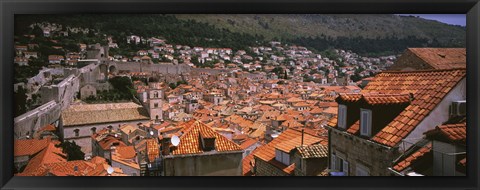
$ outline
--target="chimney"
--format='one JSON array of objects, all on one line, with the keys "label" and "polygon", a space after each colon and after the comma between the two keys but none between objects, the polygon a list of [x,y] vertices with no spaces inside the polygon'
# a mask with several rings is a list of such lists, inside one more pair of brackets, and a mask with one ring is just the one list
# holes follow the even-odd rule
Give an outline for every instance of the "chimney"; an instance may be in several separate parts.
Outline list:
[{"label": "chimney", "polygon": [[170,138],[168,134],[163,134],[163,137],[161,142],[162,150],[163,155],[169,155],[170,153],[170,148],[171,142]]}]

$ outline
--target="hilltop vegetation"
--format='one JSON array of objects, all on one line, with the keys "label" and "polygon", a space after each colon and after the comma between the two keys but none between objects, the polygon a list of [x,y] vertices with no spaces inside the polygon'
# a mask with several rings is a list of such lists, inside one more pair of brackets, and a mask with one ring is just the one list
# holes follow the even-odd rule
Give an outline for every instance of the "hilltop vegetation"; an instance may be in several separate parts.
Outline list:
[{"label": "hilltop vegetation", "polygon": [[107,35],[112,35],[113,39],[122,47],[126,47],[133,51],[137,47],[130,47],[125,43],[126,36],[134,34],[145,37],[160,37],[166,39],[169,43],[193,46],[212,47],[229,47],[235,50],[242,49],[248,50],[248,46],[266,45],[268,41],[277,40],[286,43],[291,43],[308,47],[320,52],[332,48],[351,50],[363,55],[376,55],[398,53],[409,47],[465,47],[465,27],[449,25],[434,21],[414,17],[390,15],[273,15],[204,15],[86,15],[58,16],[44,15],[40,16],[27,15],[18,17],[15,32],[29,30],[28,25],[34,22],[49,22],[58,23],[67,26],[90,28]]}]

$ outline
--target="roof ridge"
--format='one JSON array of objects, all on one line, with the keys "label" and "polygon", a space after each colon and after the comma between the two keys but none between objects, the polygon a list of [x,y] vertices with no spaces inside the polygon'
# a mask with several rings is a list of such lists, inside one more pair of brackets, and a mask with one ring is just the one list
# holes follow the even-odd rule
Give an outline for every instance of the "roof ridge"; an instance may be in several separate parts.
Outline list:
[{"label": "roof ridge", "polygon": [[388,73],[420,73],[437,72],[451,71],[462,70],[466,70],[466,68],[452,68],[448,69],[430,69],[420,70],[406,71],[390,70],[380,72],[379,74]]}]

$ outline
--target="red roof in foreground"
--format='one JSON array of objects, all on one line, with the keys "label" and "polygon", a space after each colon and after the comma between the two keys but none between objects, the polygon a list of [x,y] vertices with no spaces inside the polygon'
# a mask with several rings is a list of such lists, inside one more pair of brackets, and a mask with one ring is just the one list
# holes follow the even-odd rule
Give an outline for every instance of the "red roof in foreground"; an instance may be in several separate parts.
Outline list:
[{"label": "red roof in foreground", "polygon": [[[362,91],[362,93],[406,94],[413,93],[413,99],[409,105],[390,123],[371,138],[372,141],[388,146],[393,147],[397,145],[404,138],[420,123],[463,78],[465,78],[466,73],[466,69],[450,69],[448,70],[442,70],[404,71],[391,71],[378,74]],[[337,123],[334,117],[329,124],[335,128]]]},{"label": "red roof in foreground", "polygon": [[31,156],[39,152],[44,149],[48,146],[50,142],[50,138],[46,138],[41,140],[35,139],[15,140],[14,145],[14,155],[15,157],[20,156]]},{"label": "red roof in foreground", "polygon": [[192,154],[199,154],[203,153],[201,142],[199,136],[206,138],[215,137],[215,151],[219,152],[238,151],[242,151],[241,147],[232,141],[228,139],[200,121],[193,119],[183,125],[185,125],[181,131],[182,135],[180,137],[180,143],[172,152],[173,155]]},{"label": "red roof in foreground", "polygon": [[[277,148],[283,151],[291,151],[296,147],[301,145],[301,140],[302,132],[298,130],[294,129],[288,129],[283,132],[277,137],[267,144],[259,147],[252,153],[256,159],[258,158],[284,171],[285,173],[290,174],[293,172],[294,166],[292,168],[292,164],[288,166],[282,163],[275,160],[275,149]],[[304,133],[304,145],[318,144],[319,143],[326,145],[329,142],[325,139],[320,138],[322,137],[313,136],[307,133]]]},{"label": "red roof in foreground", "polygon": [[466,48],[409,48],[407,49],[431,66],[436,69],[445,69],[462,68],[466,68]]},{"label": "red roof in foreground", "polygon": [[426,132],[427,137],[428,136],[439,136],[445,138],[449,141],[453,143],[459,143],[466,144],[466,123],[458,123],[456,124],[447,124],[438,126],[434,129]]},{"label": "red roof in foreground", "polygon": [[417,161],[416,160],[421,158],[428,153],[431,152],[432,147],[432,143],[430,141],[428,144],[409,155],[404,159],[398,162],[397,163],[393,168],[395,170],[399,172],[400,172],[411,166],[413,162]]}]

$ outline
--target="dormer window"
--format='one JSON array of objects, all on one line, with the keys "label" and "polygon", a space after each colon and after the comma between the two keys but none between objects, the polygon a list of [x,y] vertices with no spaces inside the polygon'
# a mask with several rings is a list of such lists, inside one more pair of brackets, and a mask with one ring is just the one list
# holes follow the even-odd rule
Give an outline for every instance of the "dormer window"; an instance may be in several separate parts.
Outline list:
[{"label": "dormer window", "polygon": [[370,137],[371,136],[372,122],[372,111],[368,109],[361,109],[360,126],[361,131],[361,135]]},{"label": "dormer window", "polygon": [[347,118],[347,106],[340,104],[339,103],[338,112],[338,127],[345,129],[346,128]]}]

